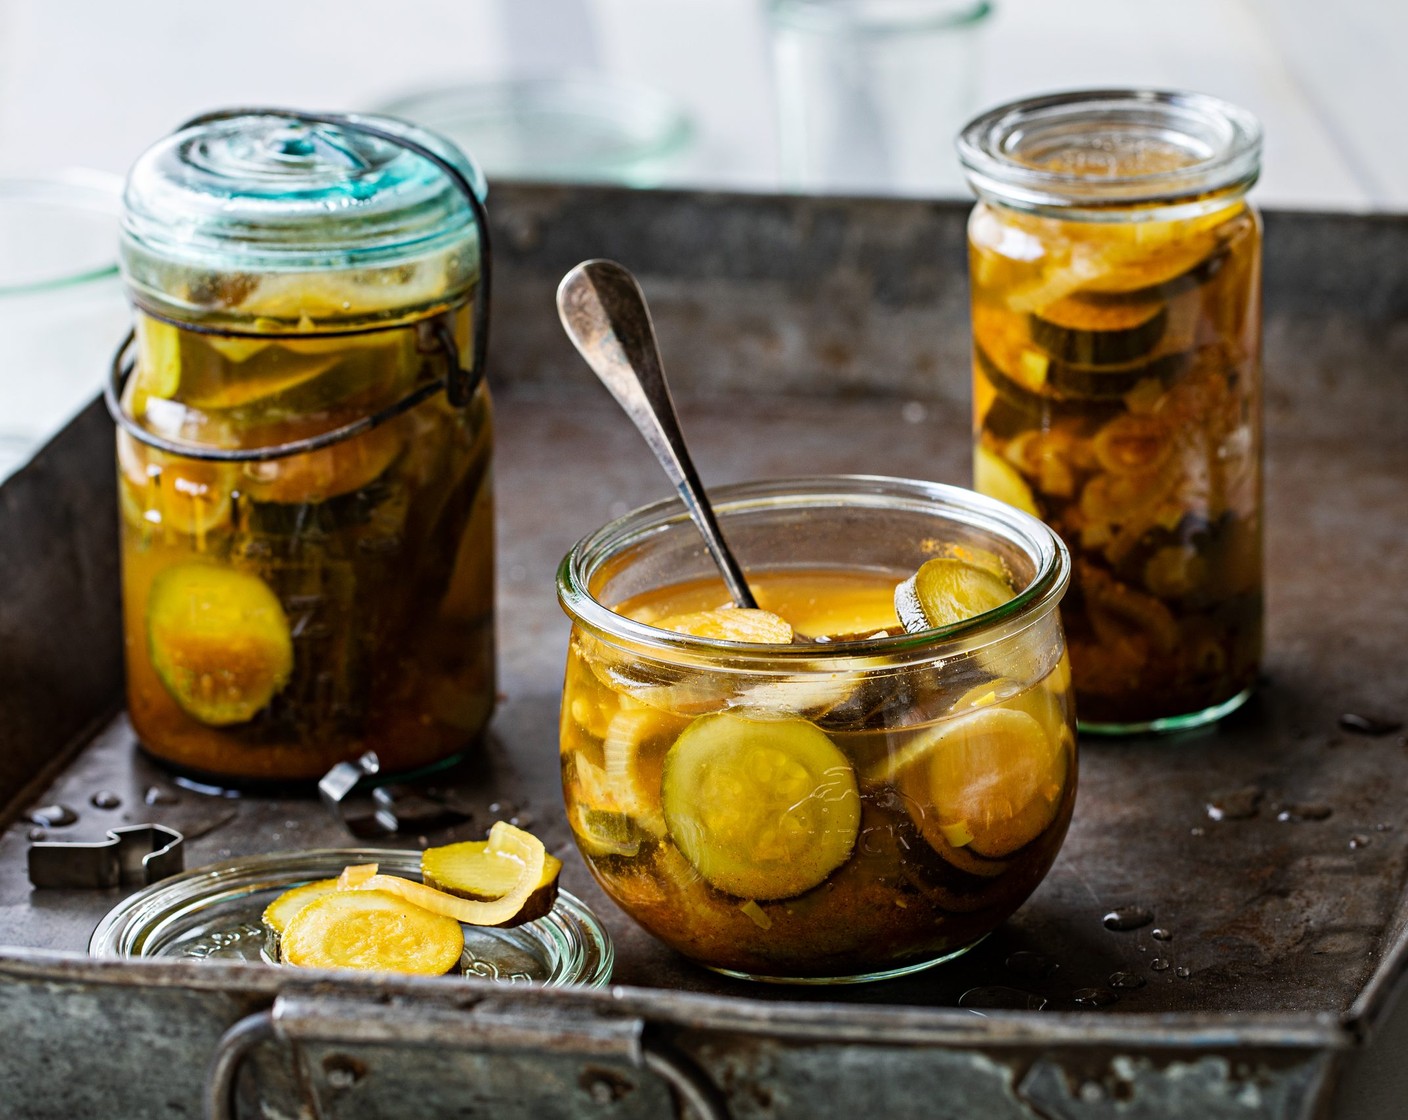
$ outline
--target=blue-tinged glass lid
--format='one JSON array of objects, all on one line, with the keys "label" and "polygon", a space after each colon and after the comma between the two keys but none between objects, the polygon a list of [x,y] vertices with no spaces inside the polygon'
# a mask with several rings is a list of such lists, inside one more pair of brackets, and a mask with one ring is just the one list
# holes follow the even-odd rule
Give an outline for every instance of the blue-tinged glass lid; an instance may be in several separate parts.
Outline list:
[{"label": "blue-tinged glass lid", "polygon": [[474,214],[455,176],[429,158],[389,138],[358,130],[358,124],[427,149],[447,163],[483,198],[486,184],[477,167],[456,147],[436,135],[393,118],[357,115],[319,123],[257,111],[207,118],[166,137],[142,155],[129,174],[124,195],[123,258],[159,259],[174,265],[225,272],[312,271],[381,266],[435,254],[477,236]]}]

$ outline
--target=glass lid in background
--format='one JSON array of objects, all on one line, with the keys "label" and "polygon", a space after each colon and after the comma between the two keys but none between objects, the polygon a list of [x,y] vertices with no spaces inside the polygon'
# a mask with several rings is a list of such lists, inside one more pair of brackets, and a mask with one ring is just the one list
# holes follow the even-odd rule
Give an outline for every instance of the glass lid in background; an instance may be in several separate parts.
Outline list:
[{"label": "glass lid in background", "polygon": [[[349,864],[378,863],[381,871],[419,880],[419,851],[359,849],[323,849],[238,858],[176,875],[130,895],[104,917],[90,938],[89,955],[101,958],[131,957],[272,963],[261,921],[264,908],[282,892],[304,883],[335,877]],[[470,978],[553,987],[570,986],[603,987],[609,982],[615,952],[608,934],[584,903],[561,890],[551,912],[542,918],[513,928],[463,926],[466,941],[461,973]]]},{"label": "glass lid in background", "polygon": [[117,278],[118,203],[121,179],[92,171],[68,171],[46,176],[0,177],[0,481],[28,461],[35,450],[99,391],[110,357],[127,328],[128,315]]},{"label": "glass lid in background", "polygon": [[688,115],[675,101],[655,89],[598,76],[533,77],[466,83],[397,96],[375,107],[376,112],[399,117],[445,136],[468,152],[489,177],[532,180],[607,182],[639,187],[657,185],[667,170],[689,149],[694,131]]}]

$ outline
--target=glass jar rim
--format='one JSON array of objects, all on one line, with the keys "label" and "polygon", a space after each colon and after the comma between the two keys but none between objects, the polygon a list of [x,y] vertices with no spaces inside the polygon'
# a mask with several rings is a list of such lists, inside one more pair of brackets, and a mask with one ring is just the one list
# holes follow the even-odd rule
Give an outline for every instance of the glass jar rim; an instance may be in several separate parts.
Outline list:
[{"label": "glass jar rim", "polygon": [[[971,187],[981,198],[1027,209],[1083,210],[1097,217],[1101,210],[1194,202],[1213,194],[1218,206],[1245,193],[1259,177],[1263,131],[1254,114],[1218,97],[1187,91],[1130,88],[1073,90],[1012,101],[983,112],[964,127],[957,140],[958,153]],[[1172,165],[1153,164],[1144,170],[1122,171],[1119,157],[1138,158],[1155,152],[1185,156]],[[1075,152],[1077,167],[1050,167],[1031,157],[1031,152]]]},{"label": "glass jar rim", "polygon": [[833,0],[769,0],[769,16],[777,25],[804,32],[823,34],[873,37],[965,29],[983,23],[992,14],[992,5],[986,0],[948,0],[942,3],[916,4],[908,0],[861,0],[849,3],[838,3]]},{"label": "glass jar rim", "polygon": [[662,654],[713,656],[738,665],[771,665],[795,670],[824,659],[827,672],[845,668],[847,659],[931,660],[1008,638],[1045,617],[1059,602],[1069,582],[1071,557],[1057,533],[1033,516],[974,491],[940,483],[878,475],[832,475],[753,481],[711,489],[712,507],[725,524],[729,515],[769,509],[790,510],[845,504],[880,509],[909,509],[991,531],[1020,549],[1033,561],[1035,576],[1013,599],[993,610],[950,625],[916,633],[814,645],[752,645],[666,631],[618,614],[595,598],[590,591],[592,577],[613,557],[656,534],[690,523],[680,499],[666,499],[632,510],[578,541],[565,556],[557,572],[558,601],[571,619],[594,633]]}]

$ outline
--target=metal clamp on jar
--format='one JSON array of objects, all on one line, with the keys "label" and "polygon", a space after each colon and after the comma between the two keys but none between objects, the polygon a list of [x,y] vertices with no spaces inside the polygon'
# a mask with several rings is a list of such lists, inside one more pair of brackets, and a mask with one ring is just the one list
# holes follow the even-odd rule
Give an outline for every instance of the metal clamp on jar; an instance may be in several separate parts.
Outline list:
[{"label": "metal clamp on jar", "polygon": [[198,118],[145,153],[130,172],[124,198],[121,273],[136,312],[135,331],[116,357],[106,400],[116,423],[128,700],[132,722],[145,751],[192,777],[226,782],[314,780],[334,764],[374,750],[386,772],[408,772],[456,758],[482,733],[494,704],[492,422],[484,371],[490,260],[482,175],[452,144],[396,120],[242,109]]}]

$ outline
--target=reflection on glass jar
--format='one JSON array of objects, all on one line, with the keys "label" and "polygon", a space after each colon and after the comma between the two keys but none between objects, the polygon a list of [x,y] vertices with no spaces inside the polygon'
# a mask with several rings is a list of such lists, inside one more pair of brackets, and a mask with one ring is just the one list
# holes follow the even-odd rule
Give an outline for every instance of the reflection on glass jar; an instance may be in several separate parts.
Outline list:
[{"label": "reflection on glass jar", "polygon": [[1258,174],[1261,130],[1248,113],[1202,96],[1114,91],[1057,95],[1000,107],[973,121],[959,141],[965,168],[980,199],[969,222],[974,354],[975,480],[977,488],[1040,517],[1060,533],[1075,557],[1072,590],[1064,609],[1082,728],[1117,732],[1190,726],[1216,719],[1244,702],[1255,681],[1261,649],[1262,585],[1260,331],[1260,220],[1243,196]]},{"label": "reflection on glass jar", "polygon": [[[435,386],[473,351],[480,236],[470,207],[438,165],[395,144],[345,128],[250,115],[196,126],[165,140],[141,159],[128,182],[122,272],[136,310],[136,368],[122,391],[118,454],[129,710],[145,750],[189,774],[223,780],[314,780],[335,763],[375,750],[385,771],[409,771],[455,757],[484,729],[494,703],[491,409],[482,382],[462,407]],[[478,178],[461,155],[443,147],[472,183]]]},{"label": "reflection on glass jar", "polygon": [[[724,588],[677,502],[647,507],[607,526],[575,547],[559,569],[559,597],[573,621],[561,715],[561,762],[568,817],[579,849],[606,892],[653,935],[708,968],[748,978],[813,984],[878,979],[928,967],[963,953],[1017,909],[1048,871],[1067,830],[1077,784],[1069,672],[1056,606],[1066,585],[1069,559],[1054,536],[1035,520],[966,491],[896,478],[818,478],[720,488],[714,506],[760,606],[782,620],[780,633],[738,631]],[[1009,579],[1018,595],[995,610],[942,628],[907,635],[895,614],[895,586],[934,557],[979,558]]]}]

